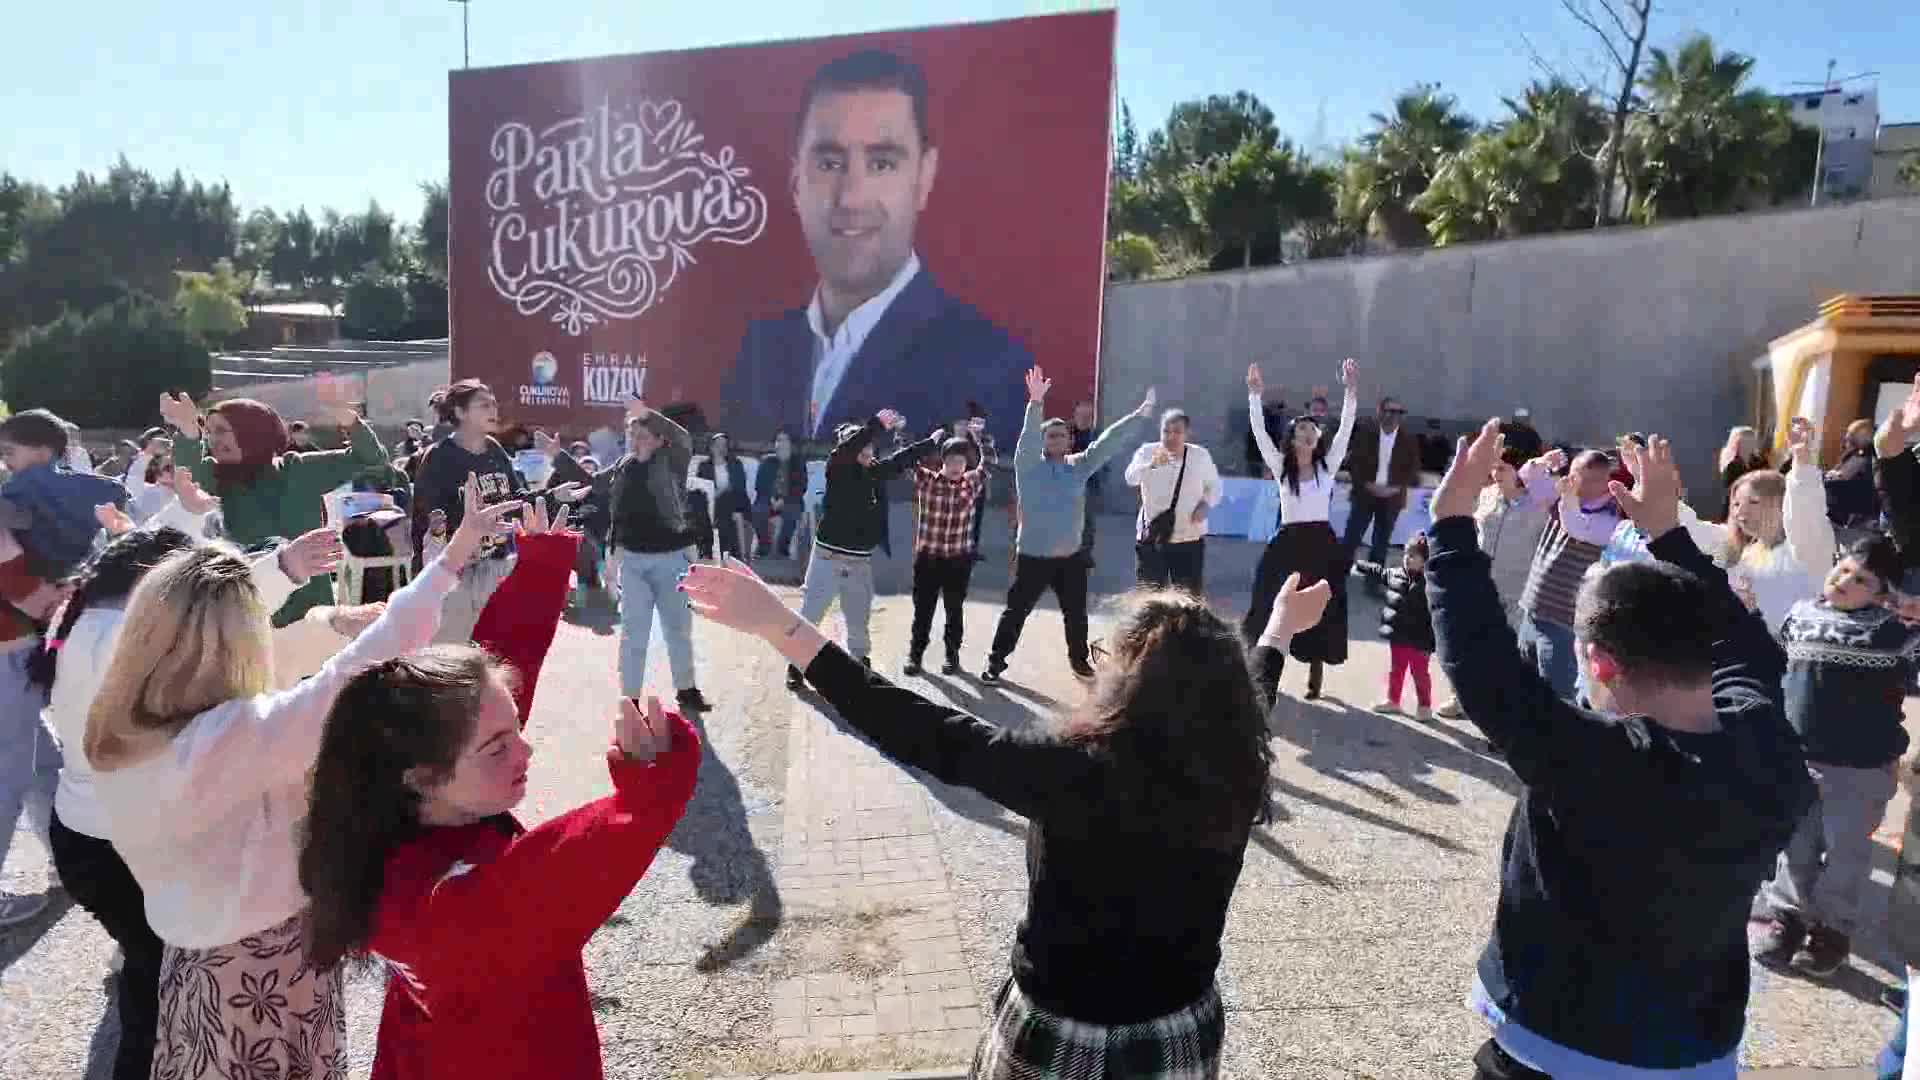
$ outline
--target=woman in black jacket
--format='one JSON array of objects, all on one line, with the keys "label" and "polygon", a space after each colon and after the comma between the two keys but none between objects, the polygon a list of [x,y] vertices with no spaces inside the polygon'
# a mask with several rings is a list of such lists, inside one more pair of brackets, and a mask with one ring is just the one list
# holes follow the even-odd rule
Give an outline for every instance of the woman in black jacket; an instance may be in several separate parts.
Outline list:
[{"label": "woman in black jacket", "polygon": [[[1226,915],[1252,828],[1268,817],[1269,749],[1264,695],[1255,687],[1238,631],[1189,594],[1144,593],[1111,639],[1111,653],[1089,702],[1041,732],[1010,731],[887,682],[833,644],[741,565],[693,567],[682,587],[696,613],[774,645],[842,717],[896,761],[980,792],[1028,820],[1029,897],[1013,948],[1010,977],[1002,986],[970,1075],[988,1080],[1030,1076],[1215,1076],[1225,1031],[1215,978]],[[1299,591],[1297,574],[1282,587],[1259,646],[1285,649],[1288,637],[1316,622],[1330,592],[1326,582]]]},{"label": "woman in black jacket", "polygon": [[[730,437],[723,432],[714,432],[709,438],[707,458],[698,466],[697,477],[713,483],[714,491],[708,507],[709,520],[719,537],[720,554],[746,558],[752,550],[751,529],[752,500],[742,462],[731,453]],[[704,558],[709,550],[708,543],[700,543]]]},{"label": "woman in black jacket", "polygon": [[790,432],[782,428],[774,437],[771,452],[761,459],[755,485],[753,516],[758,536],[759,554],[792,559],[794,541],[804,509],[808,478],[805,459],[799,451]]}]

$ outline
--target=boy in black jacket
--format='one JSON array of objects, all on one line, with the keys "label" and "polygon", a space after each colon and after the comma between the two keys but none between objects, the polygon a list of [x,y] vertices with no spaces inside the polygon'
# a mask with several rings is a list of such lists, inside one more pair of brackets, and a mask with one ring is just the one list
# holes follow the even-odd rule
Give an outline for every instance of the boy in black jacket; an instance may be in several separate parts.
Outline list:
[{"label": "boy in black jacket", "polygon": [[[814,546],[803,583],[802,616],[817,625],[837,597],[847,626],[847,652],[870,664],[869,624],[873,591],[871,553],[881,545],[886,529],[885,484],[908,465],[922,458],[946,437],[943,429],[882,459],[877,459],[872,445],[884,432],[901,430],[907,421],[893,410],[883,410],[862,426],[844,423],[836,430],[836,442],[826,467],[826,486]],[[805,681],[799,669],[788,667],[787,686],[798,690]]]},{"label": "boy in black jacket", "polygon": [[1427,536],[1423,533],[1410,538],[1403,551],[1402,565],[1398,570],[1363,561],[1355,563],[1356,572],[1381,584],[1386,592],[1380,632],[1390,643],[1390,667],[1387,696],[1373,711],[1389,715],[1398,714],[1406,675],[1412,674],[1417,702],[1416,717],[1423,722],[1431,722],[1432,690],[1429,664],[1435,643],[1424,572],[1429,550]]},{"label": "boy in black jacket", "polygon": [[1576,655],[1599,713],[1568,704],[1522,659],[1476,537],[1471,512],[1501,453],[1498,423],[1490,420],[1470,446],[1464,443],[1434,498],[1428,585],[1440,654],[1467,717],[1500,747],[1523,786],[1503,843],[1502,883],[1492,935],[1479,963],[1471,1000],[1494,1031],[1474,1060],[1482,1080],[1625,1075],[1624,1067],[1734,1080],[1750,986],[1745,929],[1753,894],[1814,799],[1812,785],[1780,699],[1785,657],[1762,621],[1745,610],[1718,569],[1678,525],[1679,477],[1665,439],[1644,453],[1635,490],[1612,484],[1618,504],[1648,536],[1656,562],[1616,564],[1584,582],[1576,606]]}]

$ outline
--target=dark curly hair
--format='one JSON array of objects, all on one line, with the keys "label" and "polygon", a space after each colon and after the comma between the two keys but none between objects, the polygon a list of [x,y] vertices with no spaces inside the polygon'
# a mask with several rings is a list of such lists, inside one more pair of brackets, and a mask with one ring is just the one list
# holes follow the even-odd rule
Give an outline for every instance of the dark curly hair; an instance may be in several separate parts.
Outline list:
[{"label": "dark curly hair", "polygon": [[67,581],[75,590],[62,611],[60,622],[27,660],[27,680],[44,692],[51,690],[55,675],[58,650],[81,615],[91,607],[128,597],[142,576],[176,552],[191,547],[195,542],[185,532],[169,527],[135,529],[116,538]]},{"label": "dark curly hair", "polygon": [[1298,495],[1301,481],[1300,468],[1294,449],[1294,440],[1298,426],[1303,423],[1313,425],[1321,436],[1316,443],[1312,459],[1313,467],[1316,473],[1327,462],[1328,446],[1324,424],[1310,416],[1297,416],[1287,423],[1282,442],[1279,448],[1282,456],[1282,469],[1279,479],[1287,485],[1292,494]]},{"label": "dark curly hair", "polygon": [[1190,594],[1173,590],[1138,593],[1131,613],[1109,640],[1113,653],[1103,662],[1098,684],[1083,711],[1065,723],[1057,736],[1109,758],[1115,780],[1115,809],[1203,847],[1226,849],[1245,844],[1251,825],[1270,820],[1270,776],[1273,754],[1268,742],[1267,707],[1253,680],[1238,631]]},{"label": "dark curly hair", "polygon": [[308,961],[322,971],[364,950],[383,885],[386,861],[397,848],[422,832],[420,786],[446,781],[473,732],[475,716],[489,677],[512,679],[512,669],[478,647],[442,644],[378,664],[354,677],[340,692],[325,722],[320,749],[311,773],[307,818],[301,828],[298,879],[312,902],[308,930]]}]

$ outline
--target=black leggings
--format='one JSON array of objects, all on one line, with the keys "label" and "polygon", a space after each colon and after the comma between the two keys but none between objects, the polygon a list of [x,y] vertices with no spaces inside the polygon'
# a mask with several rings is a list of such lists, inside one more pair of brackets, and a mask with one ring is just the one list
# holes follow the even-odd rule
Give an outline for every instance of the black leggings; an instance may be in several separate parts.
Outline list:
[{"label": "black leggings", "polygon": [[55,812],[50,829],[50,843],[55,866],[68,893],[101,924],[125,954],[118,992],[121,1032],[112,1075],[117,1080],[148,1080],[154,1050],[158,1015],[157,1000],[163,945],[147,921],[142,890],[111,842],[76,832],[62,824]]},{"label": "black leggings", "polygon": [[1549,1074],[1533,1069],[1513,1059],[1492,1039],[1488,1039],[1474,1057],[1475,1072],[1472,1080],[1554,1080]]},{"label": "black leggings", "polygon": [[[1270,707],[1278,696],[1278,685],[1287,659],[1285,653],[1267,646],[1256,646],[1251,658],[1257,686],[1265,696],[1266,704]],[[1309,661],[1309,693],[1318,694],[1322,686],[1324,667],[1322,661]]]}]

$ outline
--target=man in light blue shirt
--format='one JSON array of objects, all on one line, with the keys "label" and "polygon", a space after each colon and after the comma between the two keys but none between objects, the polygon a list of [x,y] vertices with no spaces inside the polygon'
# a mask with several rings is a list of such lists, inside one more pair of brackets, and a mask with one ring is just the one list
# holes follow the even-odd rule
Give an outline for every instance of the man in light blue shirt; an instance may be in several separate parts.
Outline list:
[{"label": "man in light blue shirt", "polygon": [[1080,556],[1088,479],[1124,448],[1147,437],[1156,395],[1150,388],[1140,408],[1109,427],[1082,453],[1071,453],[1072,435],[1067,421],[1057,418],[1042,420],[1044,398],[1052,384],[1036,366],[1026,376],[1028,400],[1013,463],[1020,517],[1016,543],[1017,559],[1013,583],[993,641],[983,681],[998,682],[1027,619],[1043,593],[1051,588],[1062,607],[1069,663],[1077,677],[1092,678],[1088,654],[1087,590],[1088,566]]}]

